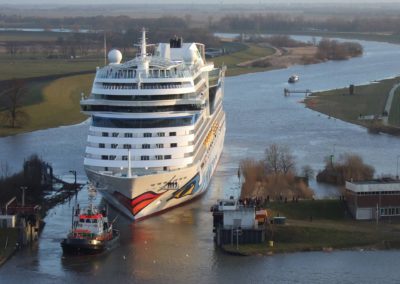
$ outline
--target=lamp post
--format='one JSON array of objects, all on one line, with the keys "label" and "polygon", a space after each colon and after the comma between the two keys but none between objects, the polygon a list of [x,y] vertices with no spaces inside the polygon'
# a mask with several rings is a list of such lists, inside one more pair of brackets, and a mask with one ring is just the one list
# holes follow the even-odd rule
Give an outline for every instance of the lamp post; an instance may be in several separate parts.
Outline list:
[{"label": "lamp post", "polygon": [[27,188],[27,186],[20,186],[20,188],[22,191],[22,207],[25,207],[25,191]]},{"label": "lamp post", "polygon": [[399,177],[399,161],[400,155],[397,155],[397,162],[396,166],[397,164],[396,171],[396,178],[398,181]]}]

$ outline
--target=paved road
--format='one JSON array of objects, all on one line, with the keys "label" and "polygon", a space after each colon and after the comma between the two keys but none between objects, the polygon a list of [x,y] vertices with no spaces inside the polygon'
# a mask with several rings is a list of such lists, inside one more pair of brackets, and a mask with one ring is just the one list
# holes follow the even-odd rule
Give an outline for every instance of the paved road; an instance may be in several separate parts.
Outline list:
[{"label": "paved road", "polygon": [[385,107],[384,112],[387,113],[387,116],[384,116],[382,120],[382,121],[384,125],[388,125],[388,120],[390,113],[390,111],[393,99],[395,92],[396,91],[399,86],[400,88],[400,83],[399,83],[395,85],[394,85],[390,91],[389,95],[387,99]]}]

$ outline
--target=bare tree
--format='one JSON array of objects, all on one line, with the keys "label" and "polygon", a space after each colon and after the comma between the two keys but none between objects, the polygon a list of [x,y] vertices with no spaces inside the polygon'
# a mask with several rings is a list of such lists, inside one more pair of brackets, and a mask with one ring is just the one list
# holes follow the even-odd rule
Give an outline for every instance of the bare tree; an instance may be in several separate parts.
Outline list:
[{"label": "bare tree", "polygon": [[280,171],[286,174],[290,172],[294,171],[295,162],[294,160],[294,156],[292,155],[290,150],[288,146],[281,146],[279,150],[279,165]]},{"label": "bare tree", "polygon": [[1,161],[0,164],[0,180],[5,179],[10,175],[10,169],[9,165],[7,161]]},{"label": "bare tree", "polygon": [[302,176],[306,177],[308,179],[313,179],[315,174],[314,170],[312,169],[310,165],[304,165],[301,170]]},{"label": "bare tree", "polygon": [[280,146],[276,144],[271,144],[265,151],[265,166],[267,172],[271,172],[275,174],[281,173],[286,174],[294,171],[295,165],[294,157],[291,153],[289,147],[285,146]]},{"label": "bare tree", "polygon": [[9,83],[9,87],[1,94],[3,98],[4,104],[4,110],[2,115],[2,119],[12,128],[13,128],[24,123],[28,120],[28,114],[21,109],[23,102],[23,100],[27,93],[25,85],[23,81],[14,79]]},{"label": "bare tree", "polygon": [[276,144],[271,144],[265,151],[265,161],[266,171],[275,173],[275,174],[279,172],[279,146]]}]

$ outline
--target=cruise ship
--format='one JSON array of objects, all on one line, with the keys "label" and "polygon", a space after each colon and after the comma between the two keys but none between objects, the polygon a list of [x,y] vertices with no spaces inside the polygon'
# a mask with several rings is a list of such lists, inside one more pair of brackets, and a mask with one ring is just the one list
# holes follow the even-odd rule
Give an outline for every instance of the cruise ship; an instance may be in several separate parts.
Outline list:
[{"label": "cruise ship", "polygon": [[90,182],[104,197],[111,204],[133,220],[139,220],[183,204],[199,196],[206,191],[223,149],[225,133],[225,115],[222,104],[224,94],[223,89],[225,68],[218,68],[205,60],[205,45],[198,43],[184,43],[181,38],[174,37],[169,43],[161,43],[153,48],[153,54],[147,54],[146,33],[143,29],[138,55],[133,59],[123,62],[121,51],[111,50],[108,54],[108,65],[97,69],[90,96],[81,99],[81,111],[92,117],[88,135],[84,161],[85,170]]}]

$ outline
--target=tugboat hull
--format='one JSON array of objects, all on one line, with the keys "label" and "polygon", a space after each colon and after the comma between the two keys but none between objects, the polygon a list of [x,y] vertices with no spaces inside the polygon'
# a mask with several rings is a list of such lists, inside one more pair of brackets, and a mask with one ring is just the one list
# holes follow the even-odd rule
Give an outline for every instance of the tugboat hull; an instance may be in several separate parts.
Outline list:
[{"label": "tugboat hull", "polygon": [[94,240],[78,239],[64,239],[61,243],[62,248],[64,254],[70,254],[74,255],[85,254],[97,254],[102,252],[106,249],[104,242]]},{"label": "tugboat hull", "polygon": [[111,249],[117,242],[119,238],[119,231],[113,229],[113,238],[107,241],[101,241],[97,240],[85,239],[67,238],[62,240],[61,245],[64,254],[71,255],[82,255],[86,254],[87,255],[98,254],[103,252],[108,249]]}]

